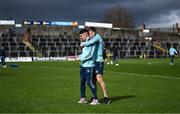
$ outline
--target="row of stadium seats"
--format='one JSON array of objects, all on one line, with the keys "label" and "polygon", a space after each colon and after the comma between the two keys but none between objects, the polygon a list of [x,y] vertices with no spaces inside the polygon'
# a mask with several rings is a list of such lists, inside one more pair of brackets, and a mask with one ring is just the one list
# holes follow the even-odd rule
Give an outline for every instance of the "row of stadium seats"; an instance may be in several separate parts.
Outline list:
[{"label": "row of stadium seats", "polygon": [[[37,50],[41,52],[43,56],[48,57],[66,56],[77,55],[81,53],[81,49],[79,48],[80,42],[79,38],[77,37],[66,37],[68,38],[54,36],[56,37],[33,36],[33,34],[30,40],[30,41],[35,48]],[[148,57],[157,57],[160,55],[164,57],[168,57],[168,54],[157,50],[153,45],[154,45],[155,41],[150,42],[142,41],[137,39],[131,38],[104,38],[106,48],[110,49],[110,50],[114,47],[116,47],[120,57],[137,57],[141,55],[142,53],[146,53]],[[22,56],[20,57],[32,56],[36,56],[36,51],[34,52],[25,45],[22,41],[22,36],[0,36],[0,45],[4,46],[8,57],[15,57]],[[178,50],[180,50],[180,42],[176,41],[168,42],[170,41],[161,41],[160,43],[163,48],[167,50],[168,50],[171,45],[171,44]]]}]

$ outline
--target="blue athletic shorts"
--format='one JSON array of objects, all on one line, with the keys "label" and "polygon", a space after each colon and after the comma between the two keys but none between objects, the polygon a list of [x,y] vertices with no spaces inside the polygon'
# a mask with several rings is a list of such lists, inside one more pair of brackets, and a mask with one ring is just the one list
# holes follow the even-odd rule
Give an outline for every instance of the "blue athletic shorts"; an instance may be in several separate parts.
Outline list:
[{"label": "blue athletic shorts", "polygon": [[96,76],[98,74],[99,74],[103,75],[104,67],[104,62],[95,62],[95,67],[94,68]]}]

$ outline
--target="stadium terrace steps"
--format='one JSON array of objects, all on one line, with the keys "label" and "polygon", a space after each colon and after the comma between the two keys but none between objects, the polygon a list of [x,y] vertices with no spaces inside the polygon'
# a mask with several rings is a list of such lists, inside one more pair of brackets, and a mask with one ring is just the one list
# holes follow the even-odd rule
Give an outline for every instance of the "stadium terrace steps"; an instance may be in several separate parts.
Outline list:
[{"label": "stadium terrace steps", "polygon": [[[4,35],[0,34],[0,45],[4,46],[8,57],[29,57],[38,55],[38,53],[42,53],[42,56],[47,57],[53,57],[62,56],[60,57],[66,56],[77,55],[81,53],[81,49],[79,48],[80,42],[80,41],[77,35],[75,36],[73,32],[62,32],[62,34],[56,31],[46,32],[42,32],[41,30],[37,29],[37,31],[32,31],[31,40],[32,45],[36,50],[36,54],[24,44],[22,42],[22,36],[20,35],[21,36],[16,35],[12,36],[8,34]],[[129,33],[125,31],[121,33],[119,30],[119,34],[117,31],[111,31],[113,35],[112,38],[108,37],[110,38],[105,37],[104,39],[106,48],[110,49],[110,51],[113,47],[117,47],[117,51],[119,55],[121,58],[128,57],[130,58],[135,57],[140,57],[142,53],[146,53],[148,57],[168,57],[168,53],[157,49],[153,46],[155,44],[155,40],[150,43],[146,41],[142,40],[137,37],[137,33]],[[180,50],[180,40],[160,40],[158,39],[159,44],[166,50],[172,45],[178,50]],[[175,36],[173,36],[173,39],[175,39]],[[172,36],[167,36],[170,37]]]}]

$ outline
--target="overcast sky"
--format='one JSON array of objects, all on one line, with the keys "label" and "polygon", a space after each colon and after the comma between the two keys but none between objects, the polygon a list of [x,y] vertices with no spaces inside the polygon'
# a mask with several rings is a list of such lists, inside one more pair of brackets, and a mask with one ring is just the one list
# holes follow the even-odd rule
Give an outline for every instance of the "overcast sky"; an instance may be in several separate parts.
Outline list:
[{"label": "overcast sky", "polygon": [[86,21],[91,21],[102,22],[102,17],[103,17],[106,10],[111,7],[118,4],[125,8],[131,12],[135,18],[136,22],[136,25],[140,25],[143,22],[145,22],[147,26],[157,26],[159,27],[164,26],[168,26],[170,27],[177,22],[180,23],[180,0],[0,0],[0,19],[7,19],[11,17],[18,21],[25,20],[35,20],[58,21],[76,21],[81,23],[82,24]]}]

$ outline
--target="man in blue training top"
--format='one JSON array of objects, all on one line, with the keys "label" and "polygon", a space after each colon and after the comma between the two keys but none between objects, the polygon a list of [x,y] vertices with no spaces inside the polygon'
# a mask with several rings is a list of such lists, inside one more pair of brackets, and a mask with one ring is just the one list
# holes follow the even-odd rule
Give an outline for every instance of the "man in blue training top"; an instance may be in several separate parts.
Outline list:
[{"label": "man in blue training top", "polygon": [[105,104],[109,104],[111,102],[108,96],[106,87],[105,83],[103,79],[103,75],[104,63],[103,53],[104,49],[104,43],[102,39],[99,34],[96,33],[96,29],[93,27],[91,27],[88,29],[91,40],[89,40],[85,42],[81,42],[80,46],[82,47],[86,46],[85,47],[93,46],[92,45],[96,44],[95,59],[95,72],[96,78],[101,87],[102,90],[104,95],[104,102]]},{"label": "man in blue training top", "polygon": [[117,66],[119,66],[118,59],[119,58],[118,51],[116,47],[113,47],[113,51],[112,49],[113,55],[113,64]]},{"label": "man in blue training top", "polygon": [[6,56],[4,47],[1,47],[0,50],[0,58],[1,60],[0,63],[3,65],[1,66],[5,68],[6,66],[5,58]]},{"label": "man in blue training top", "polygon": [[173,65],[174,63],[174,55],[178,53],[177,52],[176,50],[172,45],[171,48],[169,50],[171,61],[170,60],[170,65]]},{"label": "man in blue training top", "polygon": [[[95,55],[94,57],[95,49],[95,45],[90,45],[92,46],[84,47],[82,49],[82,53],[83,54],[79,55],[80,65],[80,85],[81,97],[78,103],[87,103],[86,98],[85,100],[86,94],[85,96],[86,85],[86,81],[93,95],[93,101],[89,104],[91,105],[95,105],[99,104],[97,97],[96,89],[95,86],[92,81],[93,77],[93,68],[95,64],[94,63]],[[90,40],[89,37],[89,35],[88,30],[84,29],[83,29],[79,32],[81,41],[86,41]]]}]

